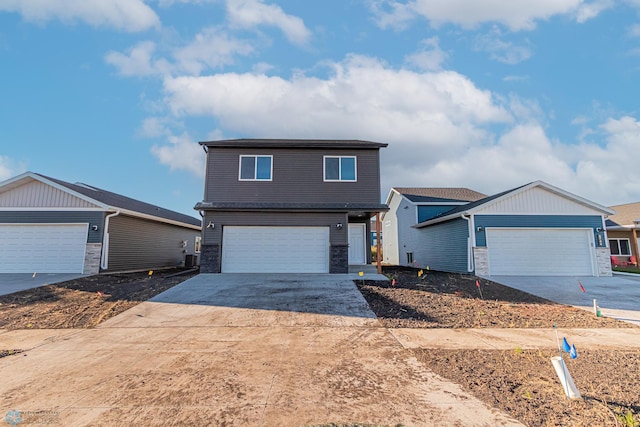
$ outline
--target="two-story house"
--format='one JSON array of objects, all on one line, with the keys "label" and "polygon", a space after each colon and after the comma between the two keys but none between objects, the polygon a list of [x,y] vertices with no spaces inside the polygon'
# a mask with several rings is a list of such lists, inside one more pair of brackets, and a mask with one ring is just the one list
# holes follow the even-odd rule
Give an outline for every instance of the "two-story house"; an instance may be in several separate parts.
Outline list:
[{"label": "two-story house", "polygon": [[203,234],[201,254],[201,273],[234,272],[276,272],[347,273],[350,265],[370,264],[371,217],[388,209],[380,200],[380,183],[379,150],[387,144],[358,140],[239,139],[201,142],[207,154],[204,199],[194,207],[203,215]]}]

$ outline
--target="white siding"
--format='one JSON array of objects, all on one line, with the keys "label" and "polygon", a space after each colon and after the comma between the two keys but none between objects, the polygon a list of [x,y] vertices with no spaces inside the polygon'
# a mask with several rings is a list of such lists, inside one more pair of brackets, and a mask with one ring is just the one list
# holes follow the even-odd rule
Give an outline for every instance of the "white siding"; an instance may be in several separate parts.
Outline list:
[{"label": "white siding", "polygon": [[510,196],[497,202],[491,203],[487,206],[477,211],[478,214],[532,214],[543,215],[548,214],[571,215],[575,214],[594,215],[601,215],[601,212],[549,191],[538,187],[535,187],[528,190]]},{"label": "white siding", "polygon": [[96,206],[84,200],[46,184],[36,181],[31,182],[0,194],[0,207],[27,207],[31,208],[46,207],[87,208],[94,208]]},{"label": "white siding", "polygon": [[399,265],[398,248],[398,230],[397,209],[402,199],[403,198],[394,192],[389,204],[389,211],[384,216],[382,220],[382,234],[383,238],[382,242],[383,252],[383,262],[393,265]]}]

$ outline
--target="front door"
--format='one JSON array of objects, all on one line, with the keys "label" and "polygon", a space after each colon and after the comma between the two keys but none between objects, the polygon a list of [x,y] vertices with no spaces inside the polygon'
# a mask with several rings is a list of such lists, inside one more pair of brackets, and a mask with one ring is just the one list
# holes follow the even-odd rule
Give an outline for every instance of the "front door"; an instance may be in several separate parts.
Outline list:
[{"label": "front door", "polygon": [[361,265],[366,264],[366,241],[365,237],[366,233],[366,224],[349,224],[348,235],[349,233],[349,265]]}]

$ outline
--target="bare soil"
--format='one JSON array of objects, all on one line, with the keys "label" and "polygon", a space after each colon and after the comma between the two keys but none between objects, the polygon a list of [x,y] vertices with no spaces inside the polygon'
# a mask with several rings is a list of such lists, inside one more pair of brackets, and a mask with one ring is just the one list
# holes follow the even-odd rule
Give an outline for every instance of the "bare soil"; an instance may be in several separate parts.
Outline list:
[{"label": "bare soil", "polygon": [[[417,358],[436,373],[459,384],[468,391],[489,405],[503,410],[529,426],[640,426],[640,351],[611,349],[603,350],[578,349],[578,359],[564,358],[576,384],[584,399],[572,401],[566,398],[550,360],[559,353],[553,349],[525,350],[517,348],[509,351],[422,349],[414,351]],[[357,281],[356,284],[383,325],[388,328],[552,328],[555,322],[560,328],[629,328],[633,325],[608,318],[598,318],[586,311],[555,303],[524,292],[473,276],[423,270],[423,275],[418,277],[418,269],[386,267],[383,272],[394,282]]]},{"label": "bare soil", "polygon": [[[197,274],[196,270],[182,270],[173,269],[160,271],[116,274],[105,274],[90,276],[0,296],[0,329],[47,329],[70,328],[91,328],[120,313],[180,283]],[[0,358],[3,354],[1,348]]]},{"label": "bare soil", "polygon": [[[579,356],[576,360],[565,359],[584,400],[572,401],[566,399],[549,359],[556,354],[553,349],[496,351],[478,350],[444,350],[424,349],[414,351],[415,357],[436,373],[459,384],[489,405],[503,410],[530,426],[640,426],[640,351],[578,348]],[[425,275],[418,277],[416,269],[386,268],[384,273],[395,280],[395,287],[389,282],[356,281],[357,285],[384,326],[390,328],[404,327],[421,328],[549,328],[555,323],[562,328],[603,328],[634,327],[629,324],[606,318],[598,318],[585,311],[554,303],[523,292],[481,279],[479,289],[473,276],[424,271]],[[164,271],[92,276],[20,292],[0,297],[0,329],[69,328],[90,328],[124,311],[193,276],[196,272],[174,275],[180,271]],[[20,351],[20,349],[0,349],[0,358]]]}]

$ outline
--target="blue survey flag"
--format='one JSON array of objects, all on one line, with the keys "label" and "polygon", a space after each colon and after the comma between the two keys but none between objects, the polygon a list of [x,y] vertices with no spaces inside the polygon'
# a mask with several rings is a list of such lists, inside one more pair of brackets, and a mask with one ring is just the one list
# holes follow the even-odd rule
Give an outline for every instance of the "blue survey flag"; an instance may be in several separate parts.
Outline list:
[{"label": "blue survey flag", "polygon": [[578,357],[577,352],[575,345],[572,345],[569,354],[572,359],[576,359]]},{"label": "blue survey flag", "polygon": [[566,337],[563,337],[562,349],[563,351],[568,353],[571,351],[571,347],[568,342],[567,343]]}]

